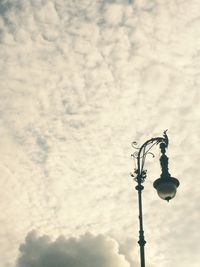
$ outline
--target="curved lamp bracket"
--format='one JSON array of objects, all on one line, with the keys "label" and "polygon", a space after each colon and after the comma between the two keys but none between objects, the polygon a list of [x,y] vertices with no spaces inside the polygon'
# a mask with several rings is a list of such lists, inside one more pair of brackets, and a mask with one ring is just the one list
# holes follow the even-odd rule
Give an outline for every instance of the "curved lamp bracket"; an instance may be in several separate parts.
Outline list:
[{"label": "curved lamp bracket", "polygon": [[146,141],[141,147],[137,147],[137,142],[133,142],[132,145],[132,147],[139,151],[135,151],[131,156],[135,158],[136,159],[136,163],[137,165],[134,171],[134,174],[131,174],[132,178],[133,176],[136,182],[137,181],[139,185],[140,184],[144,182],[146,177],[147,170],[144,170],[144,166],[146,157],[149,153],[150,154],[154,157],[154,154],[151,152],[150,151],[153,146],[158,144],[163,143],[164,147],[167,148],[169,143],[169,140],[167,134],[166,135],[167,130],[165,130],[163,134],[163,137],[156,137]]}]

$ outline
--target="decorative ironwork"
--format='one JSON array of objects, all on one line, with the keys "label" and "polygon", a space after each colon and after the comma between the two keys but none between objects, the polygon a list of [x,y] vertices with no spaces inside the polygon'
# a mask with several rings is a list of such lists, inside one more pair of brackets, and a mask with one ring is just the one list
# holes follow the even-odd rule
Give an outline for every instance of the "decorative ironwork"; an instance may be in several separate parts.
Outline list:
[{"label": "decorative ironwork", "polygon": [[136,159],[136,167],[134,171],[134,175],[132,172],[131,175],[134,179],[134,180],[140,184],[144,182],[146,178],[146,176],[147,170],[144,170],[144,166],[146,158],[146,156],[150,154],[151,155],[154,157],[155,155],[151,152],[150,151],[154,145],[158,145],[160,143],[164,143],[166,149],[168,146],[168,137],[166,133],[167,131],[166,129],[163,134],[163,137],[156,137],[146,141],[141,147],[137,147],[137,142],[132,142],[132,147],[139,151],[135,151],[131,156]]}]

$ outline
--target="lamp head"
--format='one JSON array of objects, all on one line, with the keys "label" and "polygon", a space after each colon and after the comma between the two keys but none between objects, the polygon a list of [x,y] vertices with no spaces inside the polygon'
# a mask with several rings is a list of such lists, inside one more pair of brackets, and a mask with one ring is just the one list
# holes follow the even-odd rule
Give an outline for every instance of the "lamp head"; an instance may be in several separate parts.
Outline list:
[{"label": "lamp head", "polygon": [[153,185],[154,187],[157,191],[159,197],[164,200],[168,201],[175,197],[177,189],[180,183],[179,183],[178,179],[175,178],[170,176],[164,176],[164,178],[161,174],[161,177],[154,181]]}]

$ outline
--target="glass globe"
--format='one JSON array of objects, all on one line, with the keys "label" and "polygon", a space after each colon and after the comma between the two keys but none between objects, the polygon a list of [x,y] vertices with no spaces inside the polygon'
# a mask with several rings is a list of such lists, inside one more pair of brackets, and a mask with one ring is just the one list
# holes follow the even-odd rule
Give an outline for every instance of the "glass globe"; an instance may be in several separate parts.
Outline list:
[{"label": "glass globe", "polygon": [[176,178],[170,177],[168,178],[160,178],[155,181],[154,184],[153,184],[157,191],[159,197],[164,200],[168,201],[175,197],[177,189],[178,185],[179,187],[179,182]]}]

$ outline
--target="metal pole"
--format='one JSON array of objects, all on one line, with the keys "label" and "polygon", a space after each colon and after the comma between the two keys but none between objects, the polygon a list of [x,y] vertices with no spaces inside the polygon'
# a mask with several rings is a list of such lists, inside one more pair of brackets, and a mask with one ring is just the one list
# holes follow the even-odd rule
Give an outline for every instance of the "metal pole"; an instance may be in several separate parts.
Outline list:
[{"label": "metal pole", "polygon": [[142,191],[144,187],[139,183],[136,187],[136,189],[138,192],[138,196],[139,212],[139,239],[138,243],[140,247],[140,259],[141,267],[145,267],[145,252],[144,247],[146,242],[144,238],[143,221],[142,204]]},{"label": "metal pole", "polygon": [[138,243],[140,247],[140,257],[141,267],[145,267],[145,252],[144,247],[146,242],[144,238],[143,222],[142,203],[142,191],[144,188],[142,184],[145,181],[146,177],[146,170],[144,170],[144,166],[145,160],[147,154],[153,154],[150,152],[151,148],[155,145],[158,145],[159,143],[163,143],[165,144],[161,145],[161,149],[163,149],[163,153],[168,144],[168,137],[166,133],[167,129],[163,134],[163,137],[156,137],[146,141],[139,149],[137,146],[137,142],[133,142],[132,144],[133,148],[137,149],[139,151],[131,155],[137,160],[137,165],[135,169],[134,174],[131,173],[131,175],[137,183],[136,190],[138,191],[138,195],[139,215],[139,239]]}]

